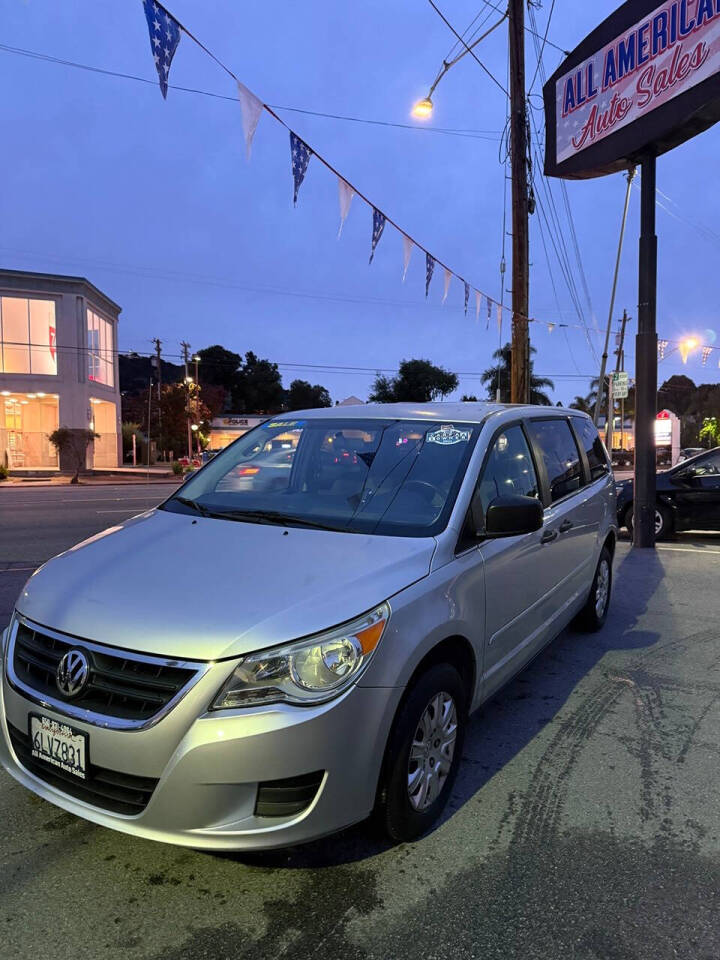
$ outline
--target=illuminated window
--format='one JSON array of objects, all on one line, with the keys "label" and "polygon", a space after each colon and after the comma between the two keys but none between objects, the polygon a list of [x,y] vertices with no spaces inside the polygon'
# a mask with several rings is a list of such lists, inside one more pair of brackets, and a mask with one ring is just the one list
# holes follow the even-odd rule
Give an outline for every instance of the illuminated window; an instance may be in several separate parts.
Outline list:
[{"label": "illuminated window", "polygon": [[88,361],[88,379],[109,386],[114,386],[113,330],[111,322],[106,320],[88,308],[87,313]]},{"label": "illuminated window", "polygon": [[55,304],[52,300],[31,299],[14,297],[0,297],[0,372],[26,374],[57,375]]}]

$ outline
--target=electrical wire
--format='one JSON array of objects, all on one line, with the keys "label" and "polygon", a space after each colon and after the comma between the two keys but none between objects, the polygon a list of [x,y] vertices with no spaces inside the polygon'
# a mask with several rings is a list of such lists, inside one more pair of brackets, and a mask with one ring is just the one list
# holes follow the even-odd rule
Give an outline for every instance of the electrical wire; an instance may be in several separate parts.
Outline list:
[{"label": "electrical wire", "polygon": [[[548,35],[555,6],[556,0],[552,0],[545,31],[539,51],[537,53],[537,62],[534,74],[531,82],[529,86],[527,96],[531,95],[536,80],[540,71],[543,66],[543,56],[545,48],[548,42]],[[537,39],[536,46],[537,48]],[[533,16],[534,19],[534,11]]]},{"label": "electrical wire", "polygon": [[[546,44],[554,48],[565,56],[569,56],[571,53],[547,38]],[[502,8],[488,0],[481,0],[485,5],[499,13],[503,13]],[[536,38],[540,39],[540,35],[536,30],[525,25],[524,30]]]},{"label": "electrical wire", "polygon": [[431,6],[446,25],[462,44],[465,48],[466,52],[472,56],[487,75],[504,94],[508,97],[508,92],[492,73],[469,46],[438,7],[433,0],[427,0]]}]

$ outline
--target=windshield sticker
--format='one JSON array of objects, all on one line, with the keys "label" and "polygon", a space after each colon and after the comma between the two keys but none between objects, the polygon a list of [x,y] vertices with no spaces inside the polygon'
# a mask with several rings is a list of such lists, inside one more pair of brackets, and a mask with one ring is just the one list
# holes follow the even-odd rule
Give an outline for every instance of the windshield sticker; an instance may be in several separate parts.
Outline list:
[{"label": "windshield sticker", "polygon": [[286,429],[295,429],[303,427],[305,425],[305,421],[299,420],[297,421],[274,421],[266,424],[265,426],[269,429],[283,428]]},{"label": "windshield sticker", "polygon": [[439,430],[427,434],[426,441],[432,443],[436,443],[442,445],[451,445],[469,441],[471,436],[471,431],[467,430],[460,430],[451,425],[442,425]]}]

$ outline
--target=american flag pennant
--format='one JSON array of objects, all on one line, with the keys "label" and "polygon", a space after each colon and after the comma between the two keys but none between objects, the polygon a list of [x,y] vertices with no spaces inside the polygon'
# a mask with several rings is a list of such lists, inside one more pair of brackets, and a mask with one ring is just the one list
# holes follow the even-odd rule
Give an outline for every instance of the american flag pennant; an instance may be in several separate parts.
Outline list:
[{"label": "american flag pennant", "polygon": [[338,238],[340,237],[345,221],[349,213],[351,202],[354,195],[354,190],[344,179],[338,177],[339,200],[340,214],[340,225],[338,233]]},{"label": "american flag pennant", "polygon": [[435,259],[428,253],[426,253],[426,271],[425,294],[426,298],[428,297],[429,289],[435,265]]},{"label": "american flag pennant", "polygon": [[480,292],[476,291],[475,294],[475,305],[476,323],[479,323],[479,319],[481,307],[482,295]]},{"label": "american flag pennant", "polygon": [[385,215],[375,207],[373,207],[373,221],[371,247],[371,252],[369,262],[371,264],[373,260],[376,247],[382,235],[386,221]]},{"label": "american flag pennant", "polygon": [[712,351],[712,347],[704,346],[702,352],[702,365],[705,367],[710,356]]},{"label": "american flag pennant", "polygon": [[669,344],[669,341],[663,339],[658,341],[658,355],[660,361],[665,359],[666,350]]},{"label": "american flag pennant", "polygon": [[464,282],[464,315],[467,316],[470,291],[470,285],[466,282]]},{"label": "american flag pennant", "polygon": [[442,304],[445,304],[448,296],[449,288],[452,276],[450,269],[445,268],[444,273],[444,289],[442,301]]},{"label": "american flag pennant", "polygon": [[402,282],[404,283],[409,265],[414,244],[412,240],[407,236],[403,234],[403,265]]},{"label": "american flag pennant", "polygon": [[304,179],[312,152],[311,148],[292,131],[290,131],[290,138],[292,171],[294,182],[294,189],[293,204],[297,204],[298,191]]},{"label": "american flag pennant", "polygon": [[243,84],[238,81],[237,86],[241,112],[242,122],[246,146],[246,153],[248,162],[250,160],[252,143],[258,123],[264,107],[263,102]]},{"label": "american flag pennant", "polygon": [[491,320],[493,302],[491,298],[487,297],[487,315],[486,330],[489,329],[490,320]]},{"label": "american flag pennant", "polygon": [[167,98],[168,83],[170,67],[180,39],[180,25],[167,11],[162,5],[152,0],[143,0],[143,5],[148,25],[151,47],[158,75],[162,97]]}]

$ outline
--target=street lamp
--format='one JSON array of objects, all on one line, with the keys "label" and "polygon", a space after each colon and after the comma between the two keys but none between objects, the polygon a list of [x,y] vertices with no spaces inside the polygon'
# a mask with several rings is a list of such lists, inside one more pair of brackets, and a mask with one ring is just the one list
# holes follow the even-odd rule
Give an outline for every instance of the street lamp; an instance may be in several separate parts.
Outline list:
[{"label": "street lamp", "polygon": [[433,103],[431,97],[429,96],[416,102],[413,107],[411,113],[415,119],[426,120],[431,118],[433,111]]}]

